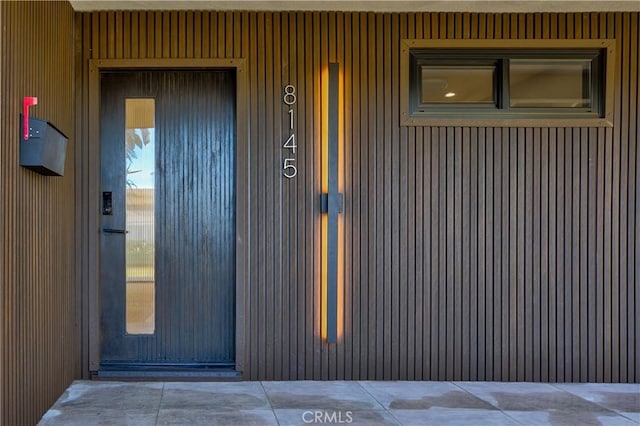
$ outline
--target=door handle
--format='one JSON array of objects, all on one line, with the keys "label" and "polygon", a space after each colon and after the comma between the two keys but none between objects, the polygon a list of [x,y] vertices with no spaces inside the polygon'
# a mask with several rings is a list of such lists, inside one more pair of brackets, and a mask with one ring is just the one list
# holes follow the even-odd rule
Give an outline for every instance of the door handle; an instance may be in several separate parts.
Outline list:
[{"label": "door handle", "polygon": [[122,229],[102,228],[104,229],[102,229],[104,233],[115,234],[127,234],[129,231]]}]

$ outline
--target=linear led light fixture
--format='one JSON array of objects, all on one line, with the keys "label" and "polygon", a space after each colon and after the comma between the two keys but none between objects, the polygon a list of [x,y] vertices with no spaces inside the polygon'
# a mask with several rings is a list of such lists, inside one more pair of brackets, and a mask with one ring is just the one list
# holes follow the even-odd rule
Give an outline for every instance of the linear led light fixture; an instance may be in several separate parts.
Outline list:
[{"label": "linear led light fixture", "polygon": [[339,63],[330,63],[328,69],[329,73],[328,92],[328,136],[327,140],[328,146],[328,193],[322,195],[322,212],[327,214],[327,251],[326,255],[327,261],[326,292],[326,337],[327,343],[337,343],[337,307],[338,285],[338,214],[343,213],[343,195],[338,192],[338,178],[339,96]]}]

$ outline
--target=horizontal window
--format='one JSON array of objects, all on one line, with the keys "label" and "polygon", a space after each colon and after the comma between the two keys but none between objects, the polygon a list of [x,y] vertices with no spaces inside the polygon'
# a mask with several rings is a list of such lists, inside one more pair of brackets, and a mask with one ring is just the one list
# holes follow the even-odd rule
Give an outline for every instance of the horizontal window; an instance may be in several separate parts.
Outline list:
[{"label": "horizontal window", "polygon": [[[610,40],[594,40],[589,43],[579,40],[541,40],[536,45],[533,40],[485,41],[447,41],[425,40],[423,47],[419,41],[404,40],[402,54],[402,125],[435,125],[527,127],[570,127],[611,126],[612,87],[610,80],[615,76],[610,67],[614,65],[613,44]],[[464,46],[465,42],[474,46]],[[572,42],[578,46],[571,47]]]}]

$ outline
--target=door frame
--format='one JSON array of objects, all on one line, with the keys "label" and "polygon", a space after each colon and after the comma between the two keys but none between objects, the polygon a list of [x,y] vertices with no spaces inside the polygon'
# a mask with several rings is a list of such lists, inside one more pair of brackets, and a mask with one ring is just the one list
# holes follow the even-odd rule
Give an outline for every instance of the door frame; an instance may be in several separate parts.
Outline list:
[{"label": "door frame", "polygon": [[100,143],[100,72],[120,70],[129,71],[169,70],[174,71],[221,70],[236,70],[236,156],[235,160],[236,184],[236,238],[235,251],[236,259],[235,272],[236,276],[235,319],[235,370],[241,374],[244,370],[245,338],[245,291],[248,274],[249,256],[248,243],[249,229],[249,188],[247,82],[246,60],[242,58],[231,59],[129,59],[89,60],[89,76],[87,133],[89,137],[88,150],[88,164],[84,165],[88,170],[89,216],[89,229],[96,231],[88,234],[88,273],[87,302],[84,306],[83,319],[87,325],[88,372],[98,371],[100,364],[100,213]]}]

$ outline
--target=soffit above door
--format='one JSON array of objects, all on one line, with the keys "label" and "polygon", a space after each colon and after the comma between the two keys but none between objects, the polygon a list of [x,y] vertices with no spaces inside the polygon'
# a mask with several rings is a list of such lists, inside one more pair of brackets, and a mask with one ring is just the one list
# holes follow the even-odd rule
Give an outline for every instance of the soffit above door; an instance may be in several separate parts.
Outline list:
[{"label": "soffit above door", "polygon": [[640,0],[608,0],[598,1],[576,0],[467,0],[440,0],[428,1],[406,0],[364,0],[354,1],[332,0],[290,0],[286,1],[258,0],[238,0],[232,1],[200,0],[70,0],[72,7],[77,11],[116,10],[255,10],[284,11],[288,10],[341,11],[404,12],[490,12],[499,13],[522,12],[555,12],[640,11]]}]

